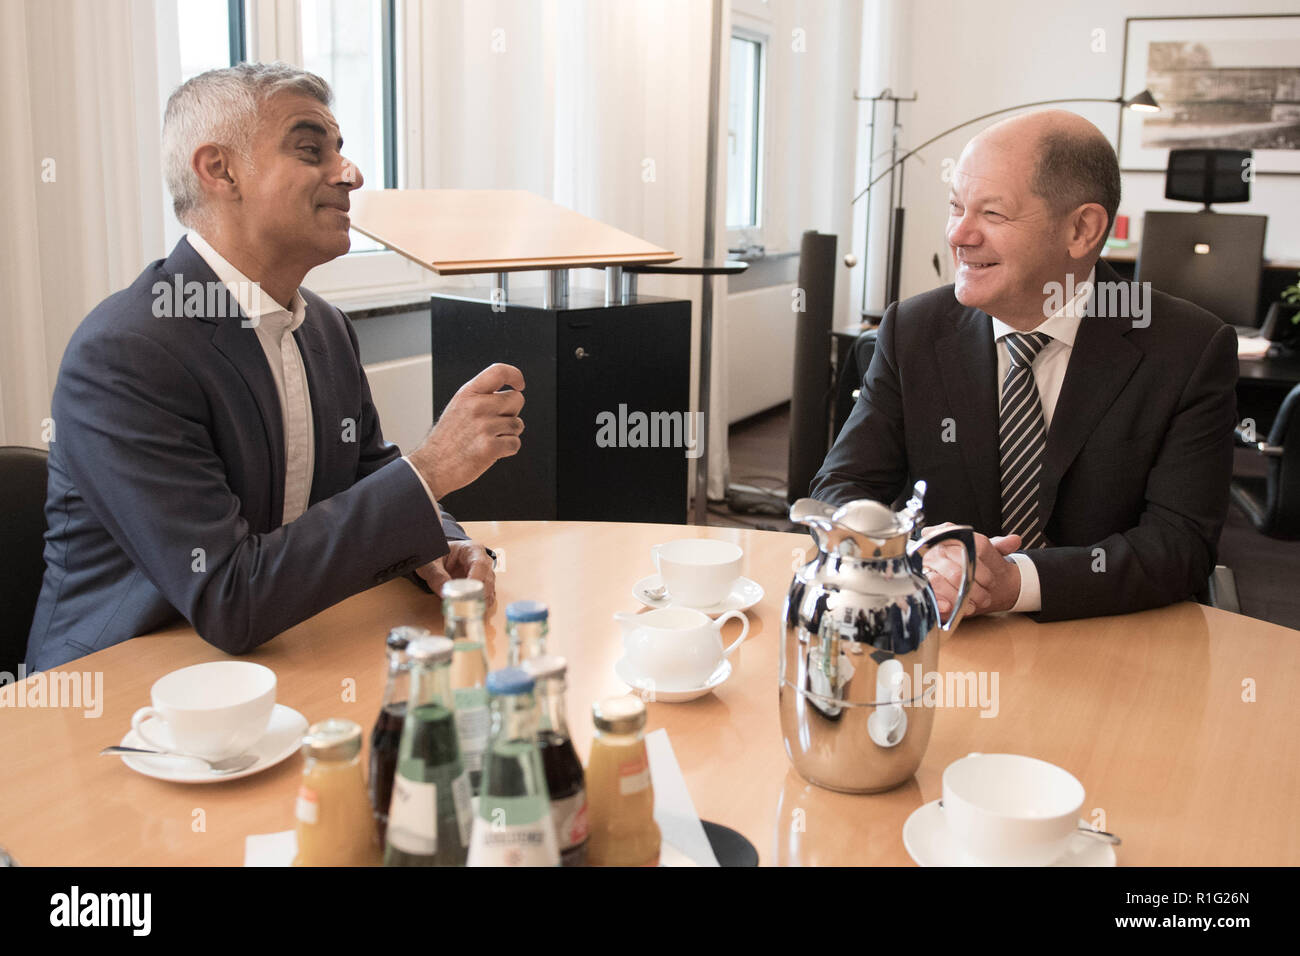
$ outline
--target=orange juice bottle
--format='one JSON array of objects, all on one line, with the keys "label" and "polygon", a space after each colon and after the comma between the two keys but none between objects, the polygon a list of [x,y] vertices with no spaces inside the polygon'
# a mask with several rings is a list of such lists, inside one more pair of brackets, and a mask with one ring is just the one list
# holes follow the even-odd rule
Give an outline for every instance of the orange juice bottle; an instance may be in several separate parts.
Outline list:
[{"label": "orange juice bottle", "polygon": [[303,739],[304,771],[295,806],[298,853],[293,862],[294,866],[377,866],[381,861],[375,822],[365,784],[360,757],[362,730],[356,722],[340,719],[329,719],[312,725]]},{"label": "orange juice bottle", "polygon": [[587,863],[592,866],[658,866],[660,850],[660,830],[654,819],[654,797],[644,739],[646,707],[637,696],[605,698],[593,704],[593,717],[596,730],[586,774],[589,823]]}]

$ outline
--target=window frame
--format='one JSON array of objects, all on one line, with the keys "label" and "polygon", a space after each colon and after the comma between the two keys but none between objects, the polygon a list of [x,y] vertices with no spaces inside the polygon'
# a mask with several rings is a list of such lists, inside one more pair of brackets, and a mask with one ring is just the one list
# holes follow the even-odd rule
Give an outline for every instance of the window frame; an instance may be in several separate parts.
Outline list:
[{"label": "window frame", "polygon": [[230,65],[234,66],[247,60],[248,45],[248,34],[246,0],[227,0],[228,20],[228,42],[230,57]]},{"label": "window frame", "polygon": [[767,204],[767,184],[769,143],[767,135],[770,106],[768,91],[771,37],[769,24],[734,13],[729,37],[758,44],[758,71],[756,116],[757,122],[754,150],[754,193],[753,204],[755,224],[738,227],[726,224],[726,237],[728,248],[733,249],[753,244],[765,245],[764,236],[769,219]]}]

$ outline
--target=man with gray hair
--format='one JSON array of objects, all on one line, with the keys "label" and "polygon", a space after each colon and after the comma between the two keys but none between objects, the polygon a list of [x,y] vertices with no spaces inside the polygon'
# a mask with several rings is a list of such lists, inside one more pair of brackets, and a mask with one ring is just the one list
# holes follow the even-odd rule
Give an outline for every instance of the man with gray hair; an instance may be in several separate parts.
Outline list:
[{"label": "man with gray hair", "polygon": [[349,195],[364,179],[344,155],[328,86],[320,77],[282,64],[242,64],[196,76],[174,92],[164,113],[164,169],[178,219],[190,230],[166,259],[152,263],[130,287],[109,297],[87,316],[67,346],[52,401],[57,437],[50,450],[44,581],[28,642],[28,668],[45,669],[151,631],[183,615],[204,639],[231,654],[245,653],[316,612],[375,584],[414,571],[435,590],[450,577],[476,577],[493,596],[493,565],[487,549],[471,541],[437,502],[519,448],[524,382],[517,368],[494,364],[462,387],[421,445],[405,457],[383,437],[350,323],[341,312],[299,285],[310,269],[349,251]]},{"label": "man with gray hair", "polygon": [[[1120,201],[1120,174],[1114,151],[1099,129],[1073,113],[1051,110],[1015,116],[979,133],[964,149],[951,182],[947,237],[956,273],[956,283],[888,306],[857,404],[811,486],[812,496],[836,504],[862,497],[892,502],[916,479],[928,480],[927,517],[976,529],[977,561],[967,612],[1025,611],[1047,620],[1132,612],[1182,600],[1205,590],[1228,503],[1235,418],[1236,338],[1234,330],[1194,304],[1124,282],[1099,257]],[[961,578],[961,558],[947,541],[924,556],[941,613],[951,611]]]}]

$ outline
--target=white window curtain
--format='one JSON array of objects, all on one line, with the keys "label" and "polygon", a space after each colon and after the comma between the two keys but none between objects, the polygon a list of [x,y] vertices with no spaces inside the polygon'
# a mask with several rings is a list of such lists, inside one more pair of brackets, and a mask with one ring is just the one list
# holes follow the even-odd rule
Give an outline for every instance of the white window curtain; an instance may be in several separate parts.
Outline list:
[{"label": "white window curtain", "polygon": [[61,357],[72,332],[95,303],[130,283],[163,246],[154,16],[152,0],[8,0],[0,5],[0,161],[8,174],[5,227],[0,238],[0,443],[46,447],[50,438],[49,405]]}]

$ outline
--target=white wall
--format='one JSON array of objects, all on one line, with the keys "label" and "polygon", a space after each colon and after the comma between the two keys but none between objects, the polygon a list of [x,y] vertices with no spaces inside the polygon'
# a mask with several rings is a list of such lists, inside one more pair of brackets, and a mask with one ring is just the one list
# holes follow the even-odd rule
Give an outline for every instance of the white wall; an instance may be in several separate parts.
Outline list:
[{"label": "white wall", "polygon": [[[868,0],[889,7],[908,7],[910,42],[886,82],[901,94],[918,93],[918,102],[903,106],[904,142],[911,146],[969,117],[1028,101],[1074,96],[1111,98],[1120,93],[1125,17],[1133,16],[1217,15],[1300,12],[1297,0],[1094,0],[1088,3],[1047,3],[1042,0],[997,0],[981,3],[958,0]],[[995,119],[949,134],[907,165],[905,203],[907,219],[901,292],[903,298],[950,281],[950,270],[937,277],[929,261],[937,251],[947,270],[945,236],[947,185],[940,177],[944,158],[956,158],[969,138]],[[1259,175],[1254,184],[1252,202],[1235,206],[1233,212],[1269,214],[1266,257],[1300,259],[1300,177]],[[1163,200],[1163,172],[1124,173],[1121,213],[1136,221],[1146,209],[1193,209],[1191,205]],[[1107,104],[1065,104],[1097,125],[1115,142],[1118,128],[1118,107]],[[1105,52],[1092,52],[1093,30],[1105,30]],[[883,257],[883,241],[876,252]]]}]

